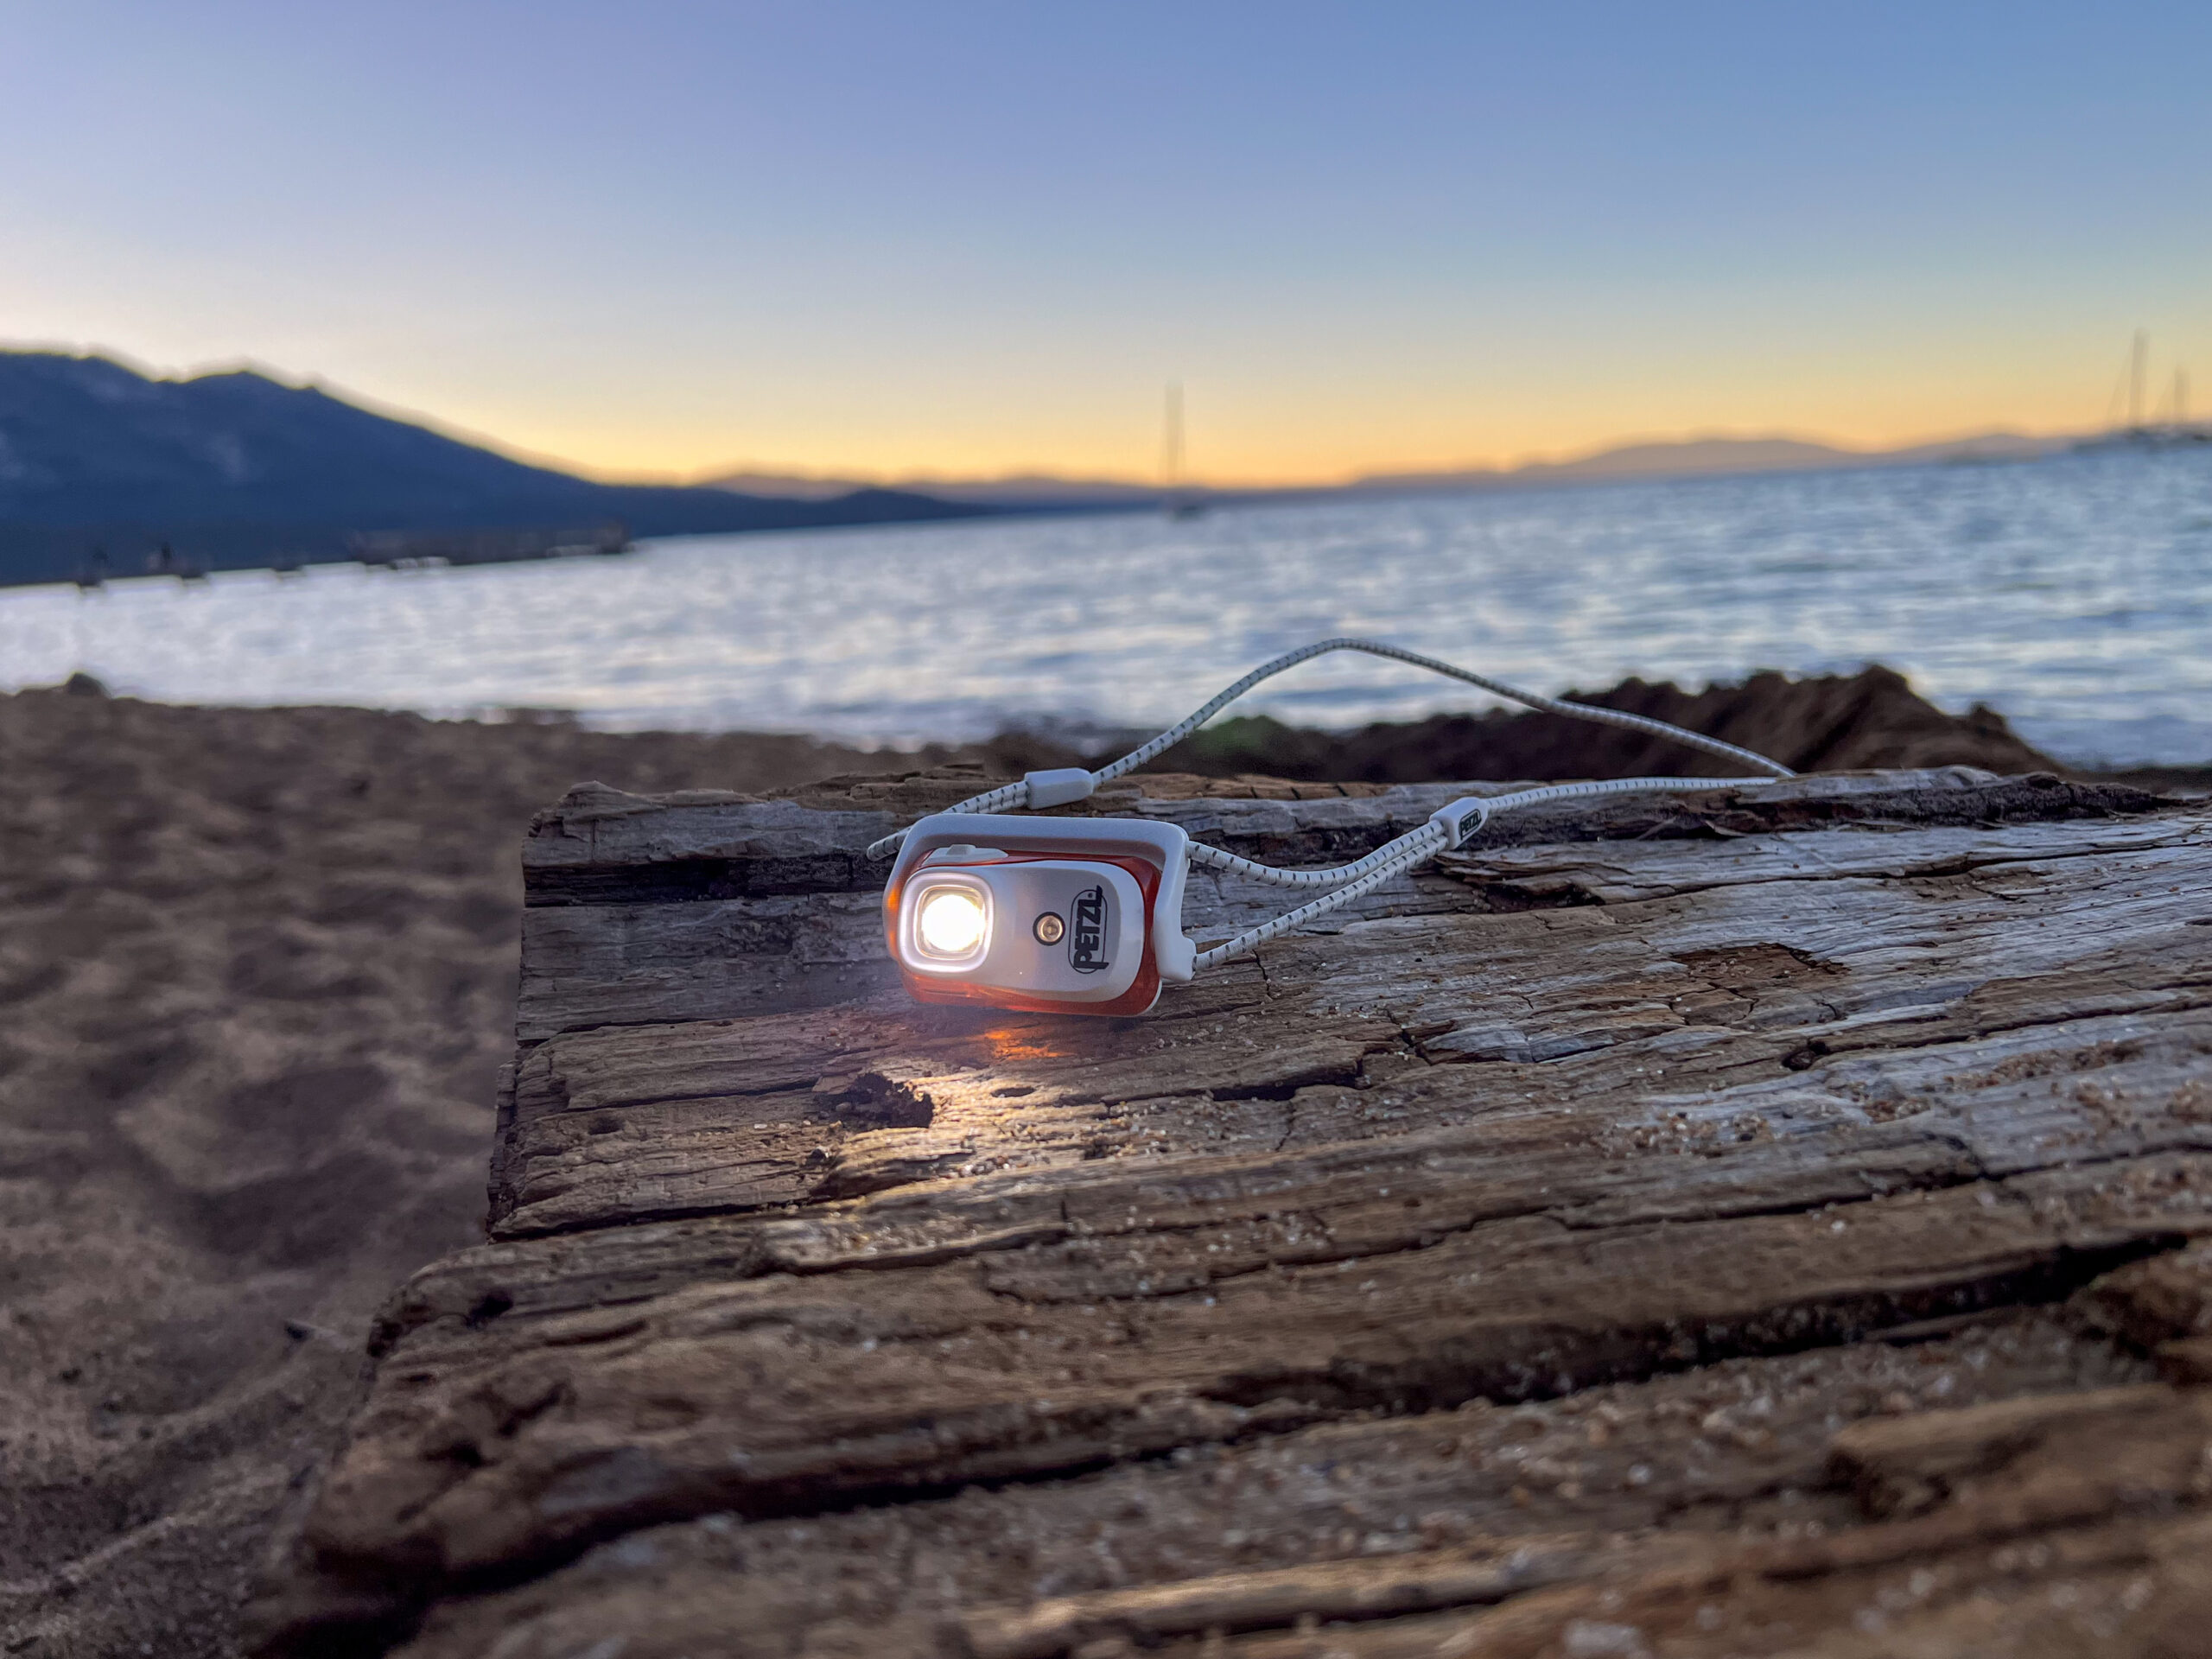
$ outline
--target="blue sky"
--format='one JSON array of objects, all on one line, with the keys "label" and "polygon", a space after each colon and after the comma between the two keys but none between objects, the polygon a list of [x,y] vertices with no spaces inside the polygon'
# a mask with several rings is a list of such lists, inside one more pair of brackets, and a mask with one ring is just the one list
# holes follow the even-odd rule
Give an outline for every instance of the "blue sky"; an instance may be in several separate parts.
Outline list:
[{"label": "blue sky", "polygon": [[1216,4],[420,5],[1,6],[0,339],[110,348],[164,371],[250,359],[607,474],[687,475],[738,464],[898,474],[1046,468],[1138,474],[1154,465],[1164,383],[1186,385],[1193,467],[1222,479],[1316,479],[1382,467],[1509,461],[1649,435],[1786,430],[1873,445],[2002,424],[2069,430],[2101,420],[2133,328],[2149,328],[2158,375],[2188,359],[2212,391],[2212,194],[2204,182],[2212,8],[2005,5],[1655,7]]}]

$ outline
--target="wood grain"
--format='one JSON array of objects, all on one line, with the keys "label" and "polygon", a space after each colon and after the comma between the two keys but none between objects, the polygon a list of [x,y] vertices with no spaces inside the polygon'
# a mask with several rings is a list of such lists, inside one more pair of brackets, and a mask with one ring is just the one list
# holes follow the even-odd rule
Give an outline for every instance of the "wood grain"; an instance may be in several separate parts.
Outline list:
[{"label": "wood grain", "polygon": [[[1166,999],[1150,1019],[1087,1021],[908,1006],[884,981],[866,842],[974,780],[929,777],[774,802],[575,791],[532,831],[520,1045],[492,1165],[492,1240],[417,1274],[379,1320],[372,1393],[264,1609],[274,1649],[404,1643],[416,1659],[499,1652],[1063,1655],[1721,1652],[1859,1642],[1910,1626],[1919,1651],[2001,1651],[2031,1624],[2006,1609],[2030,1548],[2075,1565],[2082,1629],[2148,1655],[2194,1605],[2209,1413],[2191,1365],[2212,1325],[2199,1239],[2212,1239],[2212,814],[2126,792],[1959,772],[1807,779],[1522,824]],[[1286,861],[1356,857],[1453,792],[1251,785],[1224,799],[1175,784],[1086,804],[1168,817],[1214,843]],[[1192,885],[1192,931],[1230,931],[1280,896],[1211,877]]]}]

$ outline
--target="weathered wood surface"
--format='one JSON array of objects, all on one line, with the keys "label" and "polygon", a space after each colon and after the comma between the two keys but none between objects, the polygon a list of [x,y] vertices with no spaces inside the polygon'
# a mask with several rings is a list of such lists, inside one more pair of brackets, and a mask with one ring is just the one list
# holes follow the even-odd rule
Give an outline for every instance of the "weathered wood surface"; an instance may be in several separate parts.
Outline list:
[{"label": "weathered wood surface", "polygon": [[[823,1006],[894,983],[880,946],[878,899],[889,861],[868,861],[864,846],[924,812],[949,807],[980,780],[943,777],[894,783],[874,780],[804,804],[704,795],[666,798],[677,806],[586,788],[543,816],[525,847],[525,974],[518,1030],[524,1042],[602,1025],[715,1018]],[[2043,780],[2001,782],[1955,767],[1936,772],[1820,776],[1783,786],[1749,786],[1734,798],[1654,799],[1528,811],[1500,819],[1484,837],[1491,848],[1585,838],[1643,839],[1807,828],[1835,822],[1961,825],[2104,810],[2126,793]],[[1465,793],[1499,794],[1521,785],[1380,786],[1247,784],[1248,798],[1224,798],[1218,779],[1153,778],[1122,780],[1071,811],[1161,817],[1217,846],[1278,864],[1326,862],[1361,856]],[[1280,892],[1201,873],[1193,880],[1192,911],[1212,897],[1222,925],[1277,914]],[[1371,895],[1363,914],[1403,913],[1415,893],[1437,889],[1417,877]],[[1450,906],[1488,907],[1450,888]]]},{"label": "weathered wood surface", "polygon": [[[911,1006],[881,971],[869,840],[973,786],[940,777],[772,803],[576,791],[532,833],[519,1048],[493,1161],[493,1241],[419,1274],[386,1308],[371,1398],[309,1513],[269,1613],[278,1646],[402,1645],[409,1655],[947,1654],[1614,1654],[2164,1651],[2212,1616],[2212,814],[2106,789],[1956,772],[1827,778],[1529,820],[1166,998],[1146,1020],[1090,1021]],[[1146,779],[1090,808],[1161,815],[1221,845],[1285,862],[1354,855],[1418,821],[1453,791],[1249,787],[1240,800]],[[1280,907],[1281,894],[1210,877],[1192,885],[1191,931],[1217,935]]]}]

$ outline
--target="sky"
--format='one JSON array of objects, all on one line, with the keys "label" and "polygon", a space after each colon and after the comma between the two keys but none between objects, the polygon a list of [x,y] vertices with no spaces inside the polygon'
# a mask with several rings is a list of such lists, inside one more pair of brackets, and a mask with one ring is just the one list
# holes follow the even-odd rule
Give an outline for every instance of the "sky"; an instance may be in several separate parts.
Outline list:
[{"label": "sky", "polygon": [[2200,4],[1481,5],[1230,0],[727,3],[112,4],[1,2],[0,341],[105,350],[165,374],[247,361],[604,477],[691,477],[745,468],[898,477],[1033,471],[1147,477],[1159,467],[1165,385],[1184,386],[1191,472],[1222,482],[1321,481],[1371,471],[1509,463],[1659,435],[1787,433],[1874,448],[1993,428],[2074,432],[2103,423],[2134,329],[2149,331],[2153,379],[2189,361],[2212,404],[2212,188],[2205,182],[2212,9]]}]

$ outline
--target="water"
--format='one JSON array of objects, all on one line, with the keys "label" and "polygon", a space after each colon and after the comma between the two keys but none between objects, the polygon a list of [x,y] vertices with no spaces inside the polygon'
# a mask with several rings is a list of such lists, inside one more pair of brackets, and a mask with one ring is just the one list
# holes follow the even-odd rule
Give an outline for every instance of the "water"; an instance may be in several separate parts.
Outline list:
[{"label": "water", "polygon": [[[2069,456],[2032,464],[1689,480],[1434,499],[1230,510],[1180,524],[1142,514],[664,541],[630,558],[396,573],[334,566],[289,579],[243,572],[201,584],[134,581],[86,597],[61,587],[0,592],[0,683],[43,684],[82,667],[121,690],[177,702],[357,703],[450,714],[516,706],[570,708],[601,727],[798,730],[893,744],[980,736],[1013,723],[1097,730],[1169,721],[1268,655],[1331,633],[1376,635],[1541,691],[1599,688],[1632,673],[1698,684],[1768,666],[1808,674],[1886,662],[1946,709],[1990,702],[2031,741],[2076,763],[2212,762],[2212,454]],[[1338,725],[1480,705],[1471,689],[1373,659],[1339,656],[1296,669],[1244,704],[1304,724]]]}]

